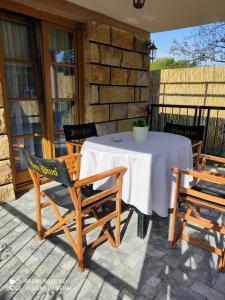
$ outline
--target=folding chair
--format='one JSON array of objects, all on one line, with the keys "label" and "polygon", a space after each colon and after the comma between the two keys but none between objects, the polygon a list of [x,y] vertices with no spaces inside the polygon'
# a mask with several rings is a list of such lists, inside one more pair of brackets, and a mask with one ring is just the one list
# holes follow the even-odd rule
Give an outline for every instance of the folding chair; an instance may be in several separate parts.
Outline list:
[{"label": "folding chair", "polygon": [[97,132],[95,123],[85,123],[87,124],[73,125],[64,125],[64,131],[66,142],[68,153],[68,154],[72,154],[74,151],[74,147],[75,145],[78,149],[77,153],[78,151],[79,153],[83,143],[83,140],[89,137],[97,136]]},{"label": "folding chair", "polygon": [[191,139],[192,143],[193,153],[193,157],[195,160],[195,166],[198,171],[199,163],[199,159],[201,152],[203,140],[204,133],[205,127],[203,126],[193,126],[185,125],[170,123],[166,123],[166,125],[164,128],[164,132],[166,132],[184,136],[190,139]]},{"label": "folding chair", "polygon": [[[189,222],[199,227],[217,232],[224,236],[225,232],[225,226],[221,225],[207,217],[203,217],[200,213],[200,208],[205,208],[219,212],[225,212],[225,176],[215,173],[207,173],[191,171],[186,171],[173,168],[172,170],[176,175],[176,190],[170,232],[170,241],[173,248],[174,248],[179,240],[183,239],[201,248],[211,251],[221,257],[218,263],[218,269],[225,272],[225,250],[217,247],[212,246],[204,241],[198,239],[184,233],[184,229]],[[191,175],[195,180],[195,184],[190,188],[184,188],[181,184],[181,178],[185,175]],[[179,204],[183,204],[185,209],[184,212],[178,209]],[[183,220],[177,230],[176,229],[178,223],[178,219]]]},{"label": "folding chair", "polygon": [[[35,187],[36,193],[37,230],[39,239],[45,238],[59,229],[63,229],[68,240],[78,259],[78,267],[80,272],[84,272],[84,250],[87,248],[83,246],[82,237],[98,227],[102,227],[102,236],[87,246],[94,248],[107,239],[113,248],[120,246],[120,226],[121,204],[122,177],[127,168],[120,167],[91,176],[81,180],[76,179],[79,175],[79,163],[81,155],[78,153],[58,158],[57,160],[47,160],[39,158],[29,154],[24,149],[24,154],[27,165]],[[50,205],[54,213],[59,222],[45,232],[42,227],[42,209]],[[112,199],[111,195],[116,195],[116,209],[102,217],[99,217],[97,210],[101,206]],[[112,187],[103,191],[97,190],[92,190],[88,185],[99,180],[111,178],[114,182]],[[40,176],[43,176],[57,183],[55,186],[47,188],[42,191],[40,189]],[[115,242],[109,231],[106,223],[116,217],[115,238]],[[76,242],[73,238],[67,226],[67,225],[76,220]],[[97,221],[87,226],[83,226],[84,217],[92,214]],[[59,206],[68,209],[67,215],[63,217],[60,213]],[[47,198],[45,202],[41,204],[41,196]],[[74,168],[67,169],[67,163]]]}]

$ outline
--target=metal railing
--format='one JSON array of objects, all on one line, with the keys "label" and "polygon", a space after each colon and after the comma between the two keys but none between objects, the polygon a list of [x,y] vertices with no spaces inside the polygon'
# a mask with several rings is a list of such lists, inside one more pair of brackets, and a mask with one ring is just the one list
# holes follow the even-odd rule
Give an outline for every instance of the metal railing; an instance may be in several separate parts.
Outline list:
[{"label": "metal railing", "polygon": [[184,105],[162,104],[149,104],[147,112],[147,117],[150,130],[157,131],[164,131],[164,128],[167,122],[176,123],[186,125],[204,125],[205,129],[203,141],[203,152],[221,156],[225,156],[225,107],[215,106],[206,106]]}]

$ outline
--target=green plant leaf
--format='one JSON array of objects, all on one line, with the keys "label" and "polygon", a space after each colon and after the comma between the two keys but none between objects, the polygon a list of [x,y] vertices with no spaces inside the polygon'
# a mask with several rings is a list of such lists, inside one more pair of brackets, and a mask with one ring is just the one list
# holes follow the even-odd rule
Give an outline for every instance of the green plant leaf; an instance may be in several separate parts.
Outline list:
[{"label": "green plant leaf", "polygon": [[135,127],[147,127],[148,126],[145,119],[144,118],[140,118],[140,119],[133,121],[132,126]]}]

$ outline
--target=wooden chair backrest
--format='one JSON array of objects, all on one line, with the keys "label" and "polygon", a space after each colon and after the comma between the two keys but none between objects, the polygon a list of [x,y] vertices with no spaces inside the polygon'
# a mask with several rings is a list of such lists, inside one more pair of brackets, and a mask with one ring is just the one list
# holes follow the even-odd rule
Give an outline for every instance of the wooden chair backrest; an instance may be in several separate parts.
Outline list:
[{"label": "wooden chair backrest", "polygon": [[184,136],[190,139],[192,140],[190,141],[199,141],[203,140],[205,126],[195,126],[185,125],[170,123],[166,123],[166,125],[164,128],[164,132],[166,132]]},{"label": "wooden chair backrest", "polygon": [[53,181],[55,181],[64,185],[67,187],[71,187],[73,186],[73,182],[70,177],[65,162],[60,162],[56,160],[52,160],[40,158],[30,154],[24,149],[23,148],[23,153],[28,169],[32,170],[34,171],[40,175],[45,177]]},{"label": "wooden chair backrest", "polygon": [[70,141],[77,140],[85,139],[89,137],[97,136],[97,132],[95,123],[85,123],[87,124],[73,125],[64,125],[64,132],[66,141]]}]

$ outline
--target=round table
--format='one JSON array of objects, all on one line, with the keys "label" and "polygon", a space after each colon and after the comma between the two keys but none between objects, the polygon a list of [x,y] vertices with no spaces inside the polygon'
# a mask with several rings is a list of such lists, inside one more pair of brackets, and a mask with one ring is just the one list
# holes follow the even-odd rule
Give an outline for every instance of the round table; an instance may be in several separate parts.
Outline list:
[{"label": "round table", "polygon": [[[146,142],[134,142],[132,132],[123,132],[97,137],[93,137],[86,140],[82,147],[81,171],[80,176],[81,179],[119,166],[124,166],[128,168],[123,178],[122,198],[125,203],[135,206],[141,212],[146,215],[151,215],[154,210],[159,216],[165,217],[168,216],[168,208],[173,207],[173,200],[175,188],[175,177],[171,170],[172,167],[177,167],[186,170],[190,170],[193,166],[192,149],[191,142],[188,138],[174,134],[158,132],[149,132]],[[106,180],[95,182],[94,188],[105,188],[113,184]],[[188,188],[191,178],[187,176],[183,178],[183,185]]]}]

